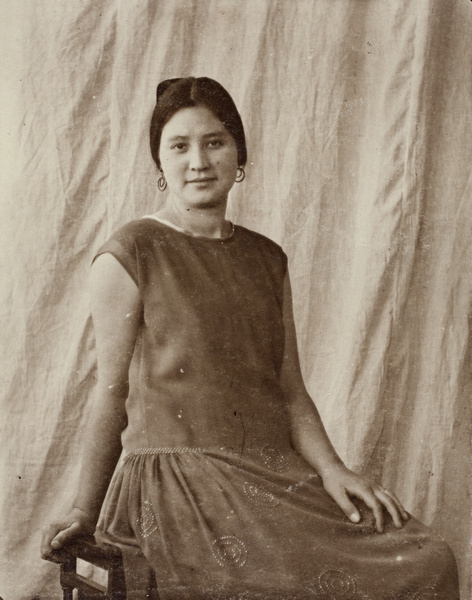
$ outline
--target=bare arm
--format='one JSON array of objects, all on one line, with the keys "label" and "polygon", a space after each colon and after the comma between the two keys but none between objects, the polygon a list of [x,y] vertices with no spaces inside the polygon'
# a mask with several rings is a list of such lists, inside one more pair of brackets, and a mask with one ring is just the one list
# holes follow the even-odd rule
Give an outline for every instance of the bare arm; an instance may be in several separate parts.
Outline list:
[{"label": "bare arm", "polygon": [[52,550],[58,549],[72,538],[82,534],[93,533],[110,480],[121,452],[121,433],[127,422],[125,408],[125,402],[128,395],[128,372],[142,315],[142,305],[137,286],[113,256],[105,254],[97,259],[92,267],[90,283],[92,312],[96,341],[98,365],[98,388],[85,435],[79,489],[73,508],[66,517],[51,525],[43,534],[42,553],[44,558],[51,556]]},{"label": "bare arm", "polygon": [[295,328],[293,315],[290,282],[287,274],[285,283],[284,298],[284,319],[286,338],[284,358],[281,377],[282,386],[289,403],[293,443],[295,448],[322,477],[325,489],[352,521],[357,523],[360,519],[360,514],[350,498],[354,496],[364,501],[374,514],[378,531],[383,531],[383,506],[387,509],[397,527],[402,527],[402,519],[407,519],[408,515],[394,494],[388,492],[375,483],[347,469],[331,444],[317,409],[307,391],[303,379],[299,361]]}]

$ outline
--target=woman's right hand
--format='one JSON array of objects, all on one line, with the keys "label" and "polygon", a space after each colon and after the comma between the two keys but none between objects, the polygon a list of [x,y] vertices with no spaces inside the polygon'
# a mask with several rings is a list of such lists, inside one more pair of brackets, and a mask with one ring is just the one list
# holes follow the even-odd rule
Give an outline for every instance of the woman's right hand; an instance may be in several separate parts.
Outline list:
[{"label": "woman's right hand", "polygon": [[46,560],[53,560],[60,558],[54,553],[75,538],[86,535],[91,535],[95,532],[96,524],[94,520],[82,510],[74,507],[64,519],[53,523],[43,531],[41,547],[41,557]]}]

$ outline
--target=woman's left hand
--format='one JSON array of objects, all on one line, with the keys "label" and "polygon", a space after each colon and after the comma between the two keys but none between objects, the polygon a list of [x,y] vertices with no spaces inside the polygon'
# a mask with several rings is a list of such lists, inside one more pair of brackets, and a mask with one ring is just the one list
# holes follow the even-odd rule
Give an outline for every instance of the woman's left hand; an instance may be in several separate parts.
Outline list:
[{"label": "woman's left hand", "polygon": [[382,533],[384,528],[384,508],[391,515],[394,525],[398,528],[403,527],[403,522],[410,517],[396,496],[391,492],[372,481],[351,471],[344,466],[338,465],[329,469],[322,474],[323,484],[327,492],[341,508],[351,521],[357,523],[361,520],[361,516],[350,497],[355,497],[363,501],[373,512],[375,519],[377,531]]}]

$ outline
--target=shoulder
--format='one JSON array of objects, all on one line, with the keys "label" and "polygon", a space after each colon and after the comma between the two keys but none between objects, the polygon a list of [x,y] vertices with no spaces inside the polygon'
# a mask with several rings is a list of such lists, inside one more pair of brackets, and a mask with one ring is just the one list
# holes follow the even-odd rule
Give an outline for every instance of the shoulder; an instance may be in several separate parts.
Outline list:
[{"label": "shoulder", "polygon": [[284,261],[286,261],[286,255],[281,246],[271,239],[258,232],[251,230],[240,225],[235,225],[235,227],[239,232],[243,245],[247,247],[248,250],[256,250],[262,253]]},{"label": "shoulder", "polygon": [[121,265],[128,273],[136,284],[138,285],[140,278],[140,272],[146,265],[147,261],[147,257],[151,254],[150,250],[159,236],[157,229],[151,219],[143,218],[131,221],[116,230],[98,250],[95,255],[93,263],[100,256],[104,254],[111,254]]},{"label": "shoulder", "polygon": [[152,219],[146,218],[140,218],[129,222],[117,229],[110,237],[108,241],[115,240],[121,243],[128,244],[138,242],[145,243],[156,237],[156,230],[155,223]]},{"label": "shoulder", "polygon": [[119,248],[128,255],[138,258],[143,254],[152,249],[163,244],[166,237],[166,231],[155,219],[143,217],[127,223],[116,230],[99,249],[98,254],[115,249]]}]

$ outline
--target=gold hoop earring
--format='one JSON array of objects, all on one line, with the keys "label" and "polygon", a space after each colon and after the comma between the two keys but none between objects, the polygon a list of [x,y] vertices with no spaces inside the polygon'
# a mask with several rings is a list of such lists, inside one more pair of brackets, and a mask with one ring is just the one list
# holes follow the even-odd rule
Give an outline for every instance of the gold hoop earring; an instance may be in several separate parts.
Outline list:
[{"label": "gold hoop earring", "polygon": [[243,181],[245,178],[245,171],[243,167],[238,167],[237,171],[237,175],[235,181],[235,182],[239,183]]},{"label": "gold hoop earring", "polygon": [[167,182],[162,171],[161,170],[161,175],[158,180],[157,184],[159,191],[164,192],[167,187]]}]

